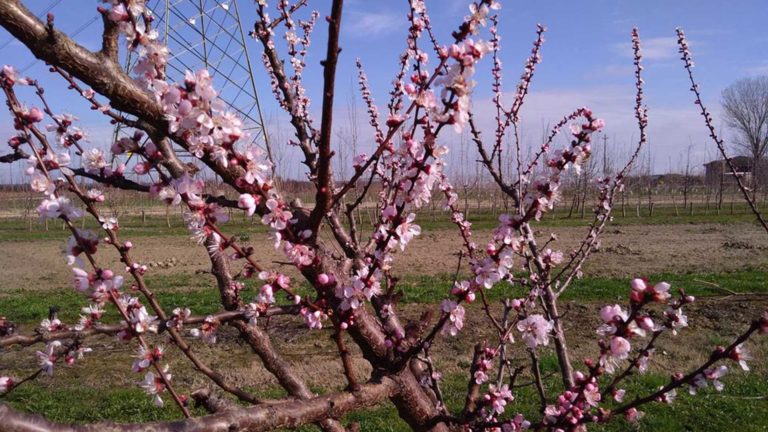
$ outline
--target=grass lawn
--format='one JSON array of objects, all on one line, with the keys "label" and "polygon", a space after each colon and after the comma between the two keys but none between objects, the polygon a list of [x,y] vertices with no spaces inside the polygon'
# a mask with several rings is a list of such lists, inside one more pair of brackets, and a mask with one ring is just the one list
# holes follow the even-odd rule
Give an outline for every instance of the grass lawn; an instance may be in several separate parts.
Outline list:
[{"label": "grass lawn", "polygon": [[[657,432],[698,431],[768,431],[768,381],[763,377],[734,372],[726,381],[724,392],[718,392],[710,388],[699,392],[698,396],[690,396],[684,388],[678,392],[678,397],[672,405],[652,403],[642,408],[646,415],[640,422],[630,424],[620,418],[606,425],[591,425],[590,431],[653,431]],[[53,421],[71,423],[85,423],[107,420],[121,422],[142,422],[180,419],[180,413],[171,401],[167,401],[165,407],[157,409],[141,389],[96,389],[79,387],[65,388],[48,388],[37,383],[31,383],[13,391],[5,400],[16,408],[40,414]],[[390,405],[349,414],[344,421],[359,421],[363,431],[406,431],[410,430]],[[454,375],[443,380],[442,387],[449,408],[455,412],[461,410],[466,384],[466,377]],[[532,387],[523,387],[515,390],[516,400],[507,406],[507,412],[530,414],[534,417],[539,402]],[[627,398],[652,391],[666,382],[666,377],[650,374],[630,379],[627,388]],[[269,395],[274,397],[278,390],[268,390]],[[319,430],[312,425],[301,430]],[[192,412],[201,415],[205,413],[198,409]]]},{"label": "grass lawn", "polygon": [[[618,420],[608,425],[591,426],[590,431],[768,431],[768,377],[763,364],[756,364],[755,371],[745,374],[732,368],[725,380],[726,388],[721,394],[709,388],[693,398],[683,388],[673,405],[652,404],[644,406],[647,416],[639,423],[631,424]],[[41,414],[54,421],[82,423],[104,420],[131,422],[167,420],[180,418],[178,411],[167,397],[165,408],[155,408],[141,389],[122,386],[85,387],[79,384],[75,375],[88,373],[76,366],[70,370],[59,369],[61,375],[52,379],[44,378],[26,384],[0,400],[20,409]],[[0,292],[0,314],[28,329],[47,316],[48,307],[55,304],[61,308],[60,316],[65,323],[74,323],[87,300],[72,289],[64,289],[33,292],[10,289]],[[688,293],[697,296],[710,296],[728,293],[768,293],[768,278],[760,268],[727,273],[658,274],[647,276],[651,282],[668,281],[675,288],[685,288]],[[177,306],[190,307],[195,315],[209,313],[220,309],[218,296],[211,275],[150,275],[147,282],[167,310]],[[603,303],[627,300],[629,279],[588,277],[575,282],[562,298],[590,303]],[[436,304],[446,296],[452,283],[452,275],[435,276],[406,276],[397,285],[403,292],[401,303]],[[362,431],[408,431],[407,427],[389,404],[352,414],[344,420],[361,422]],[[448,405],[455,412],[462,407],[467,377],[462,375],[447,375],[441,385]],[[538,402],[532,386],[515,389],[516,400],[508,406],[508,413],[536,414]],[[627,386],[629,399],[638,394],[646,394],[666,382],[667,376],[656,374],[632,377]],[[492,300],[521,296],[522,290],[508,285],[500,285],[485,293]],[[267,388],[257,390],[265,397],[275,397],[283,394],[280,389]],[[544,373],[555,368],[554,357],[543,358]],[[108,308],[104,322],[117,322],[117,314]],[[254,281],[249,281],[250,288],[245,296],[255,295]],[[551,389],[556,389],[558,384],[553,376]],[[145,228],[156,235],[157,227]],[[46,233],[65,237],[60,231]],[[299,289],[307,294],[307,286]],[[313,426],[303,430],[316,430]]]}]

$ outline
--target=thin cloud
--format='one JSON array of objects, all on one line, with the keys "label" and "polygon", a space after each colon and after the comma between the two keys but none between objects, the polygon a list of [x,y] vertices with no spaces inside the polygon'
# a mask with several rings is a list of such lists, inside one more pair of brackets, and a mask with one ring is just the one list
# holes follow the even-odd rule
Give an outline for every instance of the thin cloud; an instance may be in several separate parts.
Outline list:
[{"label": "thin cloud", "polygon": [[[587,89],[571,90],[566,89],[538,91],[531,92],[521,112],[524,133],[535,145],[542,133],[542,125],[552,125],[568,113],[581,106],[587,106],[593,109],[596,116],[606,121],[604,132],[610,139],[609,145],[614,146],[620,143],[634,143],[638,134],[638,128],[633,109],[634,103],[634,90],[623,86],[604,85]],[[715,149],[708,137],[700,115],[693,105],[665,104],[655,104],[649,101],[649,144],[654,160],[653,172],[662,172],[668,169],[669,161],[676,163],[684,153],[691,141],[695,144],[692,155],[692,162],[698,166],[707,161],[707,153]],[[479,100],[474,104],[475,118],[486,136],[491,136],[495,124],[493,106],[490,100]],[[720,111],[716,104],[710,103],[709,108],[719,125]],[[616,148],[613,153],[621,155],[625,148]],[[511,100],[512,94],[505,95],[505,100]],[[613,142],[614,136],[617,142]]]},{"label": "thin cloud", "polygon": [[350,30],[355,33],[363,33],[367,36],[376,35],[376,36],[390,33],[394,31],[399,31],[405,25],[402,16],[384,12],[354,11],[350,13],[349,23],[350,21]]},{"label": "thin cloud", "polygon": [[764,61],[759,64],[748,68],[746,70],[747,75],[753,76],[768,75],[768,61]]},{"label": "thin cloud", "polygon": [[[653,61],[660,61],[676,59],[678,56],[678,50],[677,39],[673,37],[658,37],[654,38],[649,38],[641,39],[641,47],[644,60]],[[624,57],[632,57],[633,53],[630,43],[622,43],[616,45],[616,49],[620,51]]]}]

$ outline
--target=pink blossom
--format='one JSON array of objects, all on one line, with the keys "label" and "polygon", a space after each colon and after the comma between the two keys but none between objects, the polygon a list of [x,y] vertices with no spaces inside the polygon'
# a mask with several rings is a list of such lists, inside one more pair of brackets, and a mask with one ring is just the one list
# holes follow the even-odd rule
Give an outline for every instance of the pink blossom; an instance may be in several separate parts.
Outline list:
[{"label": "pink blossom", "polygon": [[37,351],[36,354],[40,367],[47,375],[52,376],[53,374],[54,364],[57,358],[56,350],[63,344],[59,341],[55,340],[46,344],[45,351]]},{"label": "pink blossom", "polygon": [[290,212],[285,210],[282,204],[274,198],[269,198],[266,203],[266,207],[270,211],[262,217],[262,223],[269,226],[278,231],[284,230],[287,226],[292,216]]},{"label": "pink blossom", "polygon": [[37,208],[38,213],[42,219],[52,219],[60,217],[65,217],[70,220],[76,219],[82,216],[82,212],[77,208],[73,206],[68,198],[64,197],[56,197],[52,196],[43,200]]},{"label": "pink blossom", "polygon": [[451,294],[458,297],[469,303],[475,300],[475,292],[471,289],[471,285],[469,281],[457,281],[451,290]]},{"label": "pink blossom", "polygon": [[548,345],[549,339],[549,335],[553,329],[553,324],[542,315],[538,314],[528,316],[526,319],[517,322],[517,329],[522,332],[522,339],[530,349],[534,349],[539,345]]},{"label": "pink blossom", "polygon": [[108,163],[105,157],[103,152],[99,149],[95,148],[91,148],[83,153],[82,157],[83,165],[87,172],[92,173],[98,173],[108,165]]},{"label": "pink blossom", "polygon": [[77,267],[72,268],[73,273],[73,277],[72,282],[76,290],[83,292],[87,291],[90,287],[91,281],[91,275],[87,272],[82,269]]},{"label": "pink blossom", "polygon": [[89,189],[86,193],[86,197],[94,202],[104,202],[105,198],[104,194],[101,190],[95,189]]},{"label": "pink blossom", "polygon": [[545,264],[549,266],[553,266],[558,265],[563,262],[563,255],[562,251],[554,251],[549,248],[544,250],[542,255],[542,259]]},{"label": "pink blossom", "polygon": [[164,349],[160,346],[154,348],[148,349],[141,345],[139,347],[139,352],[137,358],[133,361],[132,371],[137,373],[145,370],[155,363],[161,360],[164,354]]},{"label": "pink blossom", "polygon": [[500,388],[490,384],[488,392],[484,397],[484,401],[488,404],[495,413],[499,415],[504,413],[507,403],[512,401],[514,397],[507,384],[503,384]]},{"label": "pink blossom", "polygon": [[615,401],[620,403],[623,402],[624,398],[626,394],[626,390],[624,389],[614,389],[612,392],[612,396]]},{"label": "pink blossom", "polygon": [[241,194],[238,201],[238,207],[246,210],[248,217],[253,216],[256,210],[258,201],[254,195],[245,193],[247,194]]},{"label": "pink blossom", "polygon": [[74,266],[83,267],[83,263],[79,256],[83,253],[92,254],[96,253],[99,241],[99,237],[94,231],[80,229],[76,229],[77,235],[77,239],[74,235],[69,237],[65,246],[63,252],[66,257],[68,266]]},{"label": "pink blossom", "polygon": [[722,391],[724,388],[724,384],[718,380],[728,373],[728,367],[724,365],[719,366],[707,369],[704,372],[705,377],[711,382],[713,387],[718,391]]},{"label": "pink blossom", "polygon": [[55,188],[54,184],[49,180],[48,176],[37,170],[35,170],[30,181],[30,188],[36,192],[40,192],[48,194],[48,195],[52,194]]},{"label": "pink blossom", "polygon": [[743,346],[743,344],[738,344],[729,354],[729,358],[734,361],[738,363],[741,368],[745,371],[749,371],[750,369],[746,361],[752,359],[752,356],[746,350]]},{"label": "pink blossom", "polygon": [[1,395],[8,392],[12,389],[14,385],[14,381],[11,377],[5,376],[0,376],[0,395]]},{"label": "pink blossom", "polygon": [[640,411],[639,411],[635,408],[629,408],[625,413],[625,417],[628,422],[632,422],[633,423],[639,420],[644,416],[644,412]]},{"label": "pink blossom", "polygon": [[44,118],[44,114],[38,107],[34,107],[29,110],[23,113],[22,112],[22,117],[26,122],[31,123],[36,123],[42,121]]},{"label": "pink blossom", "polygon": [[662,403],[669,404],[673,403],[677,395],[677,393],[676,389],[672,389],[658,397],[657,400],[658,401]]},{"label": "pink blossom", "polygon": [[610,348],[612,356],[618,359],[626,359],[628,356],[628,354],[631,350],[631,346],[628,340],[622,337],[615,336],[611,340]]},{"label": "pink blossom", "polygon": [[46,318],[41,321],[40,326],[42,330],[49,332],[54,332],[66,329],[62,322],[57,318],[50,319]]},{"label": "pink blossom", "polygon": [[411,223],[415,220],[416,216],[414,213],[410,213],[405,221],[397,227],[395,231],[398,237],[401,250],[404,250],[408,243],[412,240],[414,236],[418,236],[421,232],[421,228],[418,225]]},{"label": "pink blossom", "polygon": [[665,326],[672,330],[673,335],[676,335],[678,330],[688,326],[687,316],[683,314],[682,308],[668,308],[665,312],[666,323]]},{"label": "pink blossom", "polygon": [[171,318],[166,322],[166,326],[174,329],[178,331],[182,329],[185,320],[187,320],[191,315],[191,310],[188,308],[177,308],[173,309]]},{"label": "pink blossom", "polygon": [[441,304],[441,310],[448,315],[448,320],[442,330],[443,334],[448,334],[455,337],[464,325],[464,321],[465,311],[463,307],[455,302],[450,300],[443,300]]},{"label": "pink blossom", "polygon": [[476,277],[475,278],[475,282],[487,289],[491,288],[507,274],[506,269],[498,267],[496,263],[491,258],[486,258],[480,263],[473,266]]},{"label": "pink blossom", "polygon": [[303,317],[308,328],[313,329],[322,329],[323,325],[323,321],[328,318],[323,312],[318,310],[312,311],[305,307],[300,310],[300,312]]},{"label": "pink blossom", "polygon": [[147,332],[151,332],[156,333],[158,329],[157,316],[150,316],[147,311],[145,306],[141,306],[131,310],[130,317],[134,331],[139,334]]},{"label": "pink blossom", "polygon": [[603,321],[607,323],[612,323],[617,321],[624,322],[628,317],[627,313],[617,304],[608,306],[604,306],[600,311],[600,316]]},{"label": "pink blossom", "polygon": [[166,364],[162,370],[162,376],[156,375],[152,372],[146,373],[144,379],[140,384],[140,387],[144,389],[147,394],[153,396],[153,403],[159,407],[163,407],[164,403],[160,396],[160,394],[166,389],[165,381],[170,381],[172,375],[168,372],[169,368]]},{"label": "pink blossom", "polygon": [[199,331],[192,332],[194,337],[200,337],[206,342],[211,344],[216,343],[217,339],[217,330],[220,324],[220,323],[214,316],[208,315],[205,319]]}]

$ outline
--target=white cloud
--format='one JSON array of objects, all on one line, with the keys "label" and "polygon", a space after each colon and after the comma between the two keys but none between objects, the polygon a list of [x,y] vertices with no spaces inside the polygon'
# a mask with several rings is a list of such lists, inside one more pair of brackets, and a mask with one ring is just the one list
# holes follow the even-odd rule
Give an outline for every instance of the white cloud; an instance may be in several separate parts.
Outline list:
[{"label": "white cloud", "polygon": [[357,11],[352,11],[349,20],[350,25],[349,29],[355,33],[361,33],[367,36],[387,34],[396,31],[400,30],[407,25],[401,16],[389,13],[381,12]]},{"label": "white cloud", "polygon": [[[677,39],[674,37],[657,37],[641,39],[641,47],[644,60],[655,61],[669,60],[678,58],[678,50]],[[616,45],[616,49],[620,51],[624,57],[632,57],[633,53],[632,48],[630,43],[622,43]],[[689,39],[689,45],[692,45]]]},{"label": "white cloud", "polygon": [[[581,90],[557,90],[535,91],[530,94],[521,112],[523,131],[523,142],[538,147],[544,126],[553,125],[565,115],[582,106],[590,106],[595,116],[606,120],[606,126],[603,131],[608,138],[608,147],[613,146],[612,154],[618,163],[622,162],[630,148],[635,146],[639,134],[637,123],[634,117],[634,93],[632,89],[615,86],[600,86]],[[715,154],[714,147],[695,105],[691,103],[682,105],[649,106],[649,119],[648,134],[654,172],[666,172],[669,168],[676,169],[688,146],[692,143],[692,164],[701,165]],[[493,136],[495,110],[489,101],[477,101],[473,109],[486,138]],[[710,103],[709,107],[719,128],[720,115],[717,105]],[[555,141],[558,146],[563,145],[563,141]],[[509,101],[512,96],[507,94],[505,100]]]},{"label": "white cloud", "polygon": [[751,76],[768,75],[768,60],[764,60],[759,64],[750,67],[746,69],[746,73]]}]

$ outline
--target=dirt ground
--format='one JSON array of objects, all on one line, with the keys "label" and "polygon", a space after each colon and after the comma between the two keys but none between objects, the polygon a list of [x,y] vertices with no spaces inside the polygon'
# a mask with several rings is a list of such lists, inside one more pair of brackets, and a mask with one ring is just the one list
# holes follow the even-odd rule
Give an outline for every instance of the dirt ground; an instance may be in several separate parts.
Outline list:
[{"label": "dirt ground", "polygon": [[[668,334],[659,339],[649,371],[665,375],[688,370],[704,362],[715,346],[728,343],[747,327],[752,317],[758,317],[768,306],[768,297],[735,296],[703,299],[686,308],[691,328],[683,329],[676,337]],[[313,388],[338,389],[345,385],[343,370],[330,329],[308,331],[300,318],[280,317],[270,322],[267,328],[278,351]],[[72,367],[59,367],[54,378],[44,377],[37,382],[43,385],[68,385],[100,388],[117,386],[134,387],[138,378],[129,370],[136,351],[135,343],[123,344],[110,337],[98,337],[87,341],[94,351]],[[190,340],[197,355],[223,375],[227,382],[250,388],[266,389],[278,387],[278,383],[231,328],[224,326],[219,331],[219,340],[215,346],[199,341]],[[437,367],[445,376],[466,374],[474,344],[482,340],[493,341],[492,327],[478,305],[472,305],[468,311],[464,330],[456,337],[439,336],[430,351]],[[579,370],[585,358],[596,359],[599,354],[594,331],[601,323],[598,312],[601,304],[580,304],[568,302],[563,305],[568,316],[566,333],[574,364]],[[190,363],[177,350],[171,350],[164,360],[174,370],[174,381],[185,389],[192,390],[210,384],[203,376],[195,372]],[[3,354],[3,370],[12,374],[29,370],[37,346],[23,349],[14,348]],[[749,362],[757,379],[767,373],[763,359],[768,358],[768,338],[756,336],[746,344],[749,352],[756,360]],[[348,344],[351,350],[355,374],[361,381],[370,376],[371,368],[353,344]],[[529,355],[519,339],[510,349],[510,357],[514,364],[527,364]],[[404,320],[416,320],[423,310],[435,307],[427,305],[404,305],[400,308]],[[551,340],[549,346],[539,349],[542,356],[554,356]],[[171,341],[149,341],[169,347]],[[311,351],[312,361],[307,363],[306,357]],[[526,371],[521,377],[529,379]]]},{"label": "dirt ground", "polygon": [[[709,272],[768,266],[768,237],[752,225],[694,225],[628,226],[608,229],[603,238],[601,249],[591,259],[584,273],[594,276],[636,276],[664,272]],[[666,336],[660,341],[652,365],[654,371],[665,374],[684,370],[704,360],[713,346],[726,343],[746,327],[749,321],[768,307],[768,297],[744,295],[702,299],[687,309],[692,328],[684,331],[676,338]],[[344,385],[341,364],[329,330],[308,331],[299,318],[279,317],[269,322],[268,329],[278,350],[314,388],[332,389]],[[47,290],[67,287],[70,274],[60,250],[62,241],[0,242],[0,290],[17,288]],[[138,377],[128,372],[136,348],[134,344],[121,344],[109,337],[100,337],[88,342],[95,352],[73,368],[60,368],[54,380],[46,378],[38,381],[43,385],[66,382],[100,388],[106,386],[134,387]],[[228,382],[251,388],[274,388],[278,383],[226,325],[220,332],[220,343],[214,346],[193,340],[194,351],[224,375]],[[205,270],[208,266],[205,251],[186,238],[140,238],[133,239],[136,257],[142,262],[153,264],[151,272],[170,275]],[[454,271],[456,260],[453,254],[459,247],[459,236],[453,231],[424,232],[396,261],[395,266],[401,275],[439,274]],[[464,329],[457,338],[439,337],[431,352],[440,370],[446,375],[466,373],[474,343],[493,337],[486,317],[477,305],[471,305]],[[588,357],[595,358],[598,352],[594,335],[599,322],[600,303],[565,302],[561,307],[568,316],[566,332],[575,364]],[[206,383],[180,354],[166,356],[174,371],[174,381],[184,388],[193,390]],[[13,349],[3,355],[4,369],[10,372],[28,370],[36,346],[25,349]],[[556,228],[557,248],[568,252],[585,233],[585,228]],[[262,262],[284,260],[261,235],[254,235],[251,244],[264,246],[255,253]],[[403,321],[417,319],[423,311],[436,305],[401,305]],[[750,343],[750,350],[756,359],[768,358],[768,340],[764,337]],[[354,366],[359,379],[365,379],[370,372],[368,364],[355,352]],[[110,248],[102,248],[99,258],[118,263]],[[511,356],[523,360],[527,355],[519,341]],[[488,231],[476,233],[475,238],[480,245],[489,235]],[[756,365],[760,374],[766,373],[762,361]],[[312,363],[305,361],[308,352],[313,352]],[[545,240],[548,234],[540,233]]]},{"label": "dirt ground", "polygon": [[[745,224],[726,225],[714,224],[670,225],[609,227],[603,235],[600,250],[591,257],[584,268],[585,275],[611,277],[641,276],[665,272],[679,273],[733,271],[746,267],[761,268],[768,266],[768,237],[756,226]],[[61,251],[64,241],[48,241],[0,242],[0,289],[49,289],[67,286],[71,275]],[[135,245],[133,256],[138,261],[152,266],[151,273],[168,275],[209,269],[209,265],[205,250],[186,237],[133,237],[122,235],[123,240],[130,239]],[[454,272],[456,264],[456,253],[461,247],[458,233],[454,230],[425,232],[414,240],[405,252],[396,257],[394,267],[398,276],[421,275],[434,275]],[[272,268],[279,268],[290,273],[290,268],[281,264],[285,258],[272,248],[272,242],[262,234],[253,234],[249,243],[256,248],[256,259]],[[558,227],[537,233],[541,243],[546,240],[550,231],[558,235],[558,240],[550,246],[567,252],[576,246],[586,233],[584,227]],[[102,245],[98,255],[101,265],[118,270],[122,268],[113,249]],[[489,231],[477,231],[473,238],[481,247],[491,235]]]}]

